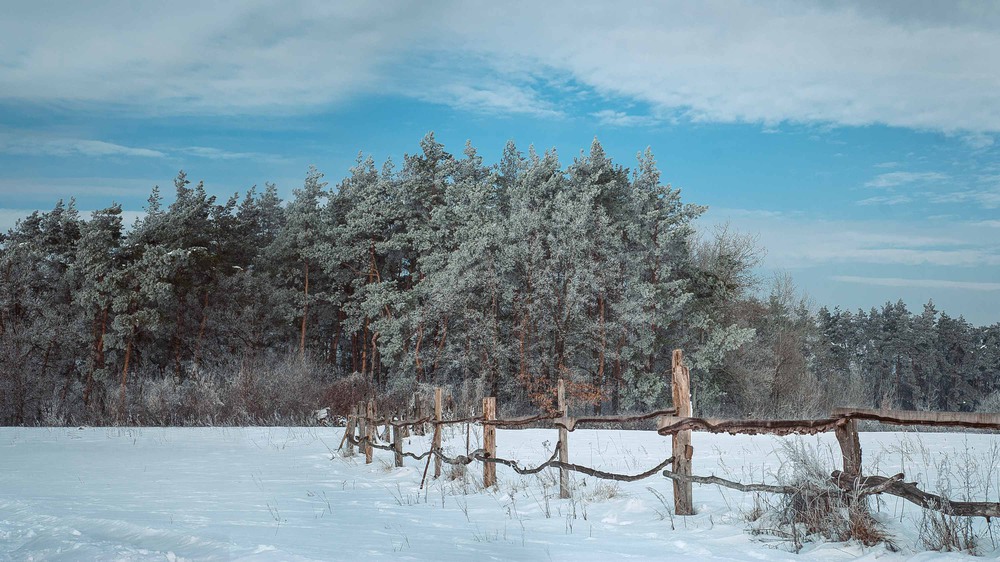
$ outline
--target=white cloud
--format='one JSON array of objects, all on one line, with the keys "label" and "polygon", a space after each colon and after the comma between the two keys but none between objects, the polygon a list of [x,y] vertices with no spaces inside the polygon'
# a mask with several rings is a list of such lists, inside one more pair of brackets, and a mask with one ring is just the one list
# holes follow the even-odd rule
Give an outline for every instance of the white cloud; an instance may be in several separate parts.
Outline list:
[{"label": "white cloud", "polygon": [[1000,283],[990,282],[973,282],[944,280],[879,277],[845,276],[833,276],[833,280],[842,282],[859,284],[894,287],[910,287],[944,289],[953,289],[965,291],[1000,291]]},{"label": "white cloud", "polygon": [[990,209],[1000,208],[1000,188],[988,188],[986,189],[973,189],[946,193],[934,195],[929,199],[931,203],[942,204],[966,204],[973,203],[983,208]]},{"label": "white cloud", "polygon": [[896,205],[909,203],[913,201],[911,197],[904,195],[897,195],[893,196],[877,196],[864,199],[857,202],[858,205],[866,206],[873,205]]},{"label": "white cloud", "polygon": [[198,157],[215,160],[245,160],[250,159],[254,160],[273,161],[281,160],[281,157],[271,154],[252,152],[243,152],[229,151],[212,147],[192,146],[177,149],[178,152]]},{"label": "white cloud", "polygon": [[421,92],[415,95],[429,102],[442,103],[465,110],[489,114],[523,114],[536,117],[549,118],[558,118],[565,115],[551,103],[543,100],[531,87],[495,82],[490,84],[478,84],[456,83],[433,88],[425,92]]},{"label": "white cloud", "polygon": [[73,156],[104,157],[118,156],[159,158],[167,156],[164,152],[147,148],[133,147],[92,139],[52,137],[29,132],[12,133],[8,132],[0,132],[0,153],[19,155]]},{"label": "white cloud", "polygon": [[647,126],[657,124],[659,120],[651,116],[629,114],[624,112],[610,109],[607,109],[591,113],[591,116],[595,117],[601,125],[616,127],[628,127]]},{"label": "white cloud", "polygon": [[[8,5],[0,25],[0,80],[3,99],[109,104],[139,112],[171,113],[300,112],[363,94],[443,95],[440,101],[466,109],[557,117],[569,111],[559,106],[536,105],[512,72],[552,74],[602,95],[646,103],[662,114],[681,114],[698,121],[780,123],[787,121],[844,125],[883,124],[941,131],[1000,132],[1000,88],[995,87],[995,53],[1000,52],[1000,7],[990,4],[828,3],[725,1],[647,3],[625,9],[612,3],[528,2],[331,3],[316,1],[276,4],[241,2],[201,3],[181,0],[156,4],[89,3],[52,8],[40,2]],[[416,77],[427,70],[444,79],[435,88],[414,88],[395,76]],[[470,74],[461,62],[449,68],[449,60],[473,57],[485,66]],[[495,82],[479,88],[477,81],[495,70]],[[967,142],[982,146],[989,137],[972,135]]]},{"label": "white cloud", "polygon": [[761,246],[767,249],[766,263],[769,267],[795,269],[830,264],[867,264],[885,266],[939,266],[971,268],[1000,266],[1000,245],[991,237],[984,237],[980,227],[960,222],[917,223],[882,220],[823,220],[810,217],[767,212],[712,208],[701,220],[707,223],[728,223],[737,230],[757,236]]},{"label": "white cloud", "polygon": [[146,198],[154,185],[171,185],[169,178],[165,181],[147,178],[72,177],[54,178],[0,178],[0,194],[10,197],[43,197],[53,203],[58,199],[68,200],[72,197],[79,198],[97,196],[116,199],[130,197]]},{"label": "white cloud", "polygon": [[[576,80],[606,94],[640,100],[662,109],[683,108],[692,120],[777,123],[789,121],[859,125],[875,123],[926,129],[987,131],[1000,129],[1000,91],[995,86],[993,52],[1000,51],[1000,9],[951,4],[951,14],[932,5],[895,4],[873,7],[865,3],[806,3],[781,0],[767,3],[745,1],[673,2],[648,3],[625,10],[614,4],[569,5],[555,2],[510,9],[509,4],[456,10],[453,27],[473,45],[500,55],[511,53],[568,70]],[[520,22],[511,26],[511,14],[517,12]],[[530,20],[519,16],[530,11]]]},{"label": "white cloud", "polygon": [[948,180],[948,175],[936,172],[909,172],[901,171],[880,174],[865,184],[866,187],[879,188],[889,188],[916,183],[923,184]]},{"label": "white cloud", "polygon": [[995,142],[994,136],[978,132],[976,133],[967,134],[962,136],[962,141],[971,148],[978,150],[986,149],[993,146]]}]

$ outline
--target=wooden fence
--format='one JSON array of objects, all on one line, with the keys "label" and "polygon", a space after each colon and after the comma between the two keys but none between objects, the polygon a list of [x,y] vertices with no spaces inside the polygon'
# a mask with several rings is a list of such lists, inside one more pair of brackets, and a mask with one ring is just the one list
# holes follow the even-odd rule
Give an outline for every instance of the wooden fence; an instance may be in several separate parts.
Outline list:
[{"label": "wooden fence", "polygon": [[[684,363],[682,350],[674,350],[672,358],[671,380],[673,407],[637,415],[570,417],[562,379],[557,382],[557,412],[505,419],[497,419],[495,397],[483,398],[481,415],[449,420],[443,419],[443,396],[441,388],[435,389],[433,415],[421,417],[418,403],[414,419],[394,419],[387,415],[379,419],[374,400],[370,400],[352,409],[341,444],[351,455],[357,446],[363,451],[367,463],[372,463],[372,448],[393,451],[395,466],[402,467],[404,457],[427,461],[421,482],[423,488],[432,459],[434,463],[434,479],[442,474],[442,464],[467,465],[477,461],[483,463],[483,485],[491,488],[496,482],[496,464],[503,464],[522,474],[533,474],[547,468],[559,468],[560,498],[570,498],[569,472],[578,472],[598,478],[622,481],[633,481],[653,476],[669,464],[671,468],[661,474],[672,480],[676,515],[694,515],[692,483],[719,485],[747,492],[796,493],[791,487],[762,484],[744,484],[712,476],[696,476],[692,474],[693,447],[691,441],[691,431],[718,433],[779,436],[835,432],[843,456],[843,470],[832,471],[830,482],[853,497],[884,493],[896,496],[926,508],[954,515],[1000,517],[1000,504],[988,502],[956,502],[919,490],[914,483],[903,483],[904,474],[890,476],[862,476],[862,451],[858,437],[857,420],[871,420],[889,424],[1000,430],[1000,414],[851,409],[836,408],[829,418],[793,420],[723,419],[693,417],[690,389],[690,372]],[[569,462],[569,433],[582,425],[636,422],[658,418],[658,434],[672,437],[672,455],[652,469],[633,475],[617,474]],[[514,460],[496,457],[496,427],[521,427],[533,424],[548,424],[558,430],[558,440],[552,458],[533,468],[522,467]],[[455,424],[466,424],[466,454],[450,458],[442,451],[442,427]],[[419,455],[402,451],[403,440],[410,430],[422,429],[427,423],[433,427],[431,449]],[[469,428],[474,422],[483,426],[483,447],[469,451]]]}]

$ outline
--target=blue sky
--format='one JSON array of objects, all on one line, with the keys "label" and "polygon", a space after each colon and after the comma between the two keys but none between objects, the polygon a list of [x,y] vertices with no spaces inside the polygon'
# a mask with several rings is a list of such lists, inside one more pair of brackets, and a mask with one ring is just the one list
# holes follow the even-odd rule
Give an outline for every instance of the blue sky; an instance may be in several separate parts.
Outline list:
[{"label": "blue sky", "polygon": [[0,27],[0,225],[5,229],[26,213],[74,196],[85,211],[117,202],[139,213],[154,183],[169,193],[172,179],[181,168],[221,197],[272,180],[286,198],[301,183],[308,165],[315,164],[336,184],[361,151],[398,160],[430,130],[456,154],[469,139],[487,159],[497,159],[508,138],[522,147],[555,148],[567,163],[596,136],[615,160],[631,167],[637,152],[651,146],[667,181],[683,190],[685,200],[711,207],[702,222],[706,230],[721,224],[756,237],[767,252],[760,275],[786,270],[815,303],[865,309],[902,297],[914,311],[927,301],[980,325],[1000,321],[1000,67],[1000,4],[915,2],[668,2],[637,4],[625,11],[609,2],[510,3],[452,2],[353,4],[320,2],[138,3],[100,1],[84,3],[18,2],[7,6]]}]

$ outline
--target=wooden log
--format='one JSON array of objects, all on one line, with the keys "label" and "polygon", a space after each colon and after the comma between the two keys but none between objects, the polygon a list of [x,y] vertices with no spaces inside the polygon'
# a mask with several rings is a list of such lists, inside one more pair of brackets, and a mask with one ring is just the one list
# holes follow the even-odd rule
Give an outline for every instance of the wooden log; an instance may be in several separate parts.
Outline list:
[{"label": "wooden log", "polygon": [[403,467],[402,440],[402,433],[405,427],[391,426],[393,447],[395,466],[398,467]]},{"label": "wooden log", "polygon": [[663,416],[658,423],[658,432],[662,435],[670,435],[683,430],[703,431],[713,433],[745,434],[750,435],[765,434],[782,436],[796,434],[813,434],[834,431],[839,424],[843,423],[843,418],[833,418],[810,420],[760,420],[703,418]]},{"label": "wooden log", "polygon": [[484,425],[512,427],[527,425],[540,421],[551,420],[557,419],[559,415],[543,414],[539,414],[531,416],[525,416],[512,418],[487,420],[483,419],[481,421]]},{"label": "wooden log", "polygon": [[573,432],[578,425],[593,424],[626,423],[641,421],[666,416],[676,416],[677,413],[675,408],[670,408],[642,414],[623,416],[615,416],[607,415],[601,416],[577,417],[569,417],[564,415],[554,420],[553,424],[565,427],[568,431]]},{"label": "wooden log", "polygon": [[843,472],[848,474],[861,475],[862,466],[862,451],[859,440],[856,424],[855,420],[845,420],[844,423],[837,425],[835,430],[836,436],[841,448],[843,461]]},{"label": "wooden log", "polygon": [[374,403],[370,399],[365,407],[365,447],[365,460],[366,464],[371,464],[373,461],[373,451],[372,442],[375,431],[374,408]]},{"label": "wooden log", "polygon": [[[564,426],[559,426],[559,438],[558,442],[559,450],[559,462],[569,464],[568,451],[568,429]],[[563,379],[559,379],[557,390],[557,405],[559,413],[564,417],[568,417],[568,408],[565,395],[565,385]],[[560,494],[560,498],[565,499],[570,498],[569,479],[569,472],[565,467],[560,467],[559,472]]]},{"label": "wooden log", "polygon": [[[487,423],[483,426],[483,445],[484,453],[487,458],[496,458],[495,426]],[[496,467],[495,463],[489,462],[483,462],[483,480],[485,488],[490,488],[496,484]],[[483,399],[483,419],[487,421],[496,420],[496,401],[495,397],[487,397]]]},{"label": "wooden log", "polygon": [[[672,392],[674,404],[678,417],[684,418],[692,416],[692,408],[690,388],[690,372],[683,362],[683,351],[678,349],[673,351],[672,360]],[[692,464],[693,448],[691,444],[691,430],[681,430],[672,434],[672,451],[673,461],[672,472],[683,477],[692,475]],[[673,485],[675,511],[677,515],[694,515],[692,485],[690,481],[674,480]]]},{"label": "wooden log", "polygon": [[[976,516],[987,518],[1000,517],[1000,503],[990,502],[980,502],[952,501],[937,495],[925,492],[917,488],[915,483],[901,482],[902,474],[889,478],[878,476],[869,476],[862,479],[867,486],[880,488],[881,490],[873,493],[884,493],[898,497],[922,507],[950,515],[972,517]],[[834,471],[831,480],[848,489],[856,486],[852,483],[858,478],[854,475],[847,475]]]},{"label": "wooden log", "polygon": [[[442,427],[441,423],[443,413],[442,404],[443,393],[441,388],[436,388],[434,394],[434,418],[436,422],[434,426],[434,431],[432,445],[432,450],[440,450],[442,443]],[[442,465],[441,458],[436,455],[434,463],[434,479],[441,477]]]},{"label": "wooden log", "polygon": [[925,425],[941,427],[960,427],[984,429],[1000,429],[1000,414],[993,413],[939,412],[901,410],[889,410],[842,408],[836,408],[833,412],[834,417],[843,417],[851,419],[859,419],[872,420],[895,425]]}]

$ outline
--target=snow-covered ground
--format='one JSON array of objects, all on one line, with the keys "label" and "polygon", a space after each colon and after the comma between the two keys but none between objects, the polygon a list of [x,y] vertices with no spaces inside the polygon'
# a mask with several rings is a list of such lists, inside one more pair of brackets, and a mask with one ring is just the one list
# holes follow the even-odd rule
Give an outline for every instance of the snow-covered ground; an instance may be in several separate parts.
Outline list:
[{"label": "snow-covered ground", "polygon": [[[965,555],[923,551],[916,536],[921,510],[889,497],[879,512],[902,551],[898,553],[854,543],[807,543],[800,555],[790,552],[791,545],[774,537],[748,534],[745,514],[753,507],[753,495],[695,484],[694,495],[698,516],[672,517],[671,483],[660,475],[627,485],[575,476],[573,500],[559,500],[556,472],[523,477],[500,465],[498,487],[481,490],[481,464],[472,464],[466,479],[441,478],[418,490],[425,463],[407,459],[404,469],[392,468],[391,453],[376,450],[375,463],[365,466],[363,457],[345,458],[336,452],[343,428],[1,428],[0,433],[0,560],[175,560],[236,559],[261,560],[617,560],[621,559],[746,560],[921,560],[970,559]],[[994,435],[864,433],[861,437],[867,465],[886,475],[902,470],[934,491],[939,484],[934,469],[949,454],[953,474],[970,471],[974,498],[996,500],[999,475]],[[786,469],[777,437],[694,434],[694,471],[745,481],[774,481],[775,472]],[[625,473],[643,472],[670,455],[670,440],[649,431],[579,430],[570,435],[570,458],[573,462]],[[531,465],[547,459],[558,436],[555,430],[498,430],[498,455]],[[837,449],[832,435],[802,438],[799,444],[817,449],[834,469]],[[465,428],[446,431],[446,447],[453,453],[465,453]],[[413,437],[405,449],[419,453],[427,449],[428,437]],[[997,555],[989,534],[984,535],[981,548],[989,556]],[[954,481],[953,496],[965,491],[961,477]],[[478,445],[479,432],[473,427],[472,446]]]}]

